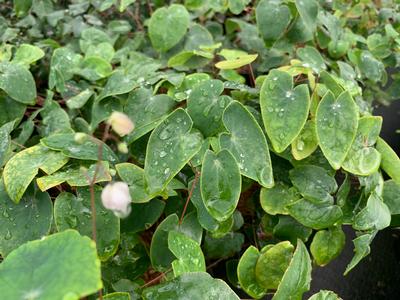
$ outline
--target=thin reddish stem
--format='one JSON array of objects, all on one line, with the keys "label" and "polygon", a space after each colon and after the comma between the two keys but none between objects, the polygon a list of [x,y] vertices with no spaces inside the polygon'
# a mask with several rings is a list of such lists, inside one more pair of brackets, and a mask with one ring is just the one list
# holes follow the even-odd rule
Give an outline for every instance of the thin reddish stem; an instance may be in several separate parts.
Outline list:
[{"label": "thin reddish stem", "polygon": [[193,181],[192,185],[189,191],[188,196],[186,200],[185,206],[184,207],[179,221],[179,225],[181,225],[183,221],[183,219],[185,215],[189,202],[193,194],[193,192],[199,179],[200,173],[201,172],[195,171],[195,177]]}]

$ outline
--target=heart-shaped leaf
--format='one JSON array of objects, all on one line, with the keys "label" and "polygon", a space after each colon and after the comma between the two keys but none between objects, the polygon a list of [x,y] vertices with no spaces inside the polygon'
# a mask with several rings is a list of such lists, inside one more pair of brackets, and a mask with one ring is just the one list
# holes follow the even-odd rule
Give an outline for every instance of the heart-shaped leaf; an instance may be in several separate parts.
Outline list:
[{"label": "heart-shaped leaf", "polygon": [[[39,240],[29,242],[16,249],[0,264],[0,285],[1,295],[6,299],[78,299],[94,293],[102,287],[100,268],[100,263],[97,257],[95,244],[89,238],[80,236],[76,231],[68,230]],[[50,277],[55,280],[49,280]]]},{"label": "heart-shaped leaf", "polygon": [[12,251],[24,243],[35,239],[39,239],[49,233],[51,224],[53,219],[52,203],[49,195],[35,190],[32,188],[24,195],[19,204],[14,204],[5,192],[3,183],[0,180],[0,253],[4,258]]},{"label": "heart-shaped leaf", "polygon": [[266,131],[271,141],[274,150],[279,153],[284,151],[293,141],[298,136],[306,122],[309,113],[310,101],[308,86],[304,84],[299,85],[293,88],[293,80],[291,75],[285,72],[277,70],[272,70],[265,80],[261,88],[260,95],[260,101],[262,117]]},{"label": "heart-shaped leaf", "polygon": [[220,96],[224,89],[223,83],[219,80],[208,80],[201,82],[195,86],[189,96],[187,103],[187,109],[194,123],[195,127],[199,129],[205,136],[211,136],[223,131],[222,116],[223,112],[231,100],[229,96],[224,95]]},{"label": "heart-shaped leaf", "polygon": [[206,270],[205,259],[199,244],[184,234],[176,231],[170,231],[168,235],[168,247],[173,254],[178,258],[172,262],[173,271],[176,278],[177,277],[184,273],[193,272],[205,272]]},{"label": "heart-shaped leaf", "polygon": [[176,110],[157,126],[151,134],[147,146],[146,155],[144,171],[145,171],[145,178],[148,188],[150,194],[163,191],[171,180],[200,149],[202,144],[202,136],[197,132],[191,132],[193,123],[186,111],[180,108]]},{"label": "heart-shaped leaf", "polygon": [[317,232],[314,237],[310,247],[310,250],[316,262],[319,266],[323,266],[327,264],[334,259],[340,254],[344,247],[345,243],[345,235],[341,227],[333,227],[326,230],[322,230]]},{"label": "heart-shaped leaf", "polygon": [[298,194],[294,188],[290,188],[286,185],[280,182],[271,188],[262,188],[260,194],[260,203],[265,212],[271,215],[282,214],[288,214],[288,211],[286,207],[300,198]]},{"label": "heart-shaped leaf", "polygon": [[387,205],[383,201],[376,193],[372,193],[369,197],[366,206],[356,215],[353,223],[353,227],[357,230],[381,230],[389,226],[391,219],[391,214],[389,209]]},{"label": "heart-shaped leaf", "polygon": [[343,169],[356,175],[367,176],[377,171],[381,162],[381,154],[372,146],[375,144],[381,130],[382,118],[378,116],[372,116],[368,117],[359,118],[359,122],[356,136],[344,162],[343,163]]},{"label": "heart-shaped leaf", "polygon": [[229,104],[225,110],[223,116],[223,122],[230,134],[224,133],[220,135],[219,140],[221,149],[227,149],[232,153],[239,165],[241,174],[258,182],[265,187],[271,187],[274,183],[273,179],[271,162],[268,145],[264,133],[253,116],[243,105],[236,101]]},{"label": "heart-shaped leaf", "polygon": [[229,151],[225,149],[216,154],[209,150],[205,154],[201,171],[201,177],[200,181],[201,191],[201,195],[205,206],[208,211],[217,221],[221,222],[227,220],[233,213],[239,200],[241,188],[241,179],[239,167],[234,157]]},{"label": "heart-shaped leaf", "polygon": [[15,203],[19,203],[19,202],[28,186],[37,174],[40,169],[48,174],[52,174],[63,166],[68,162],[68,158],[62,154],[62,153],[50,150],[40,145],[37,145],[26,149],[18,153],[9,160],[4,168],[3,177],[5,188],[9,196]]},{"label": "heart-shaped leaf", "polygon": [[316,130],[320,148],[331,165],[336,170],[341,167],[352,144],[356,134],[358,125],[358,111],[357,106],[348,92],[343,92],[336,100],[331,92],[327,92],[319,104],[316,113]]},{"label": "heart-shaped leaf", "polygon": [[152,44],[154,48],[158,51],[164,52],[170,49],[178,43],[182,39],[186,32],[189,25],[189,14],[186,9],[183,5],[175,4],[170,5],[172,6],[158,8],[152,15],[149,22],[149,36]]},{"label": "heart-shaped leaf", "polygon": [[257,261],[260,255],[258,249],[251,245],[243,254],[240,259],[237,269],[238,280],[242,289],[250,296],[256,299],[260,299],[266,294],[267,290],[263,286],[259,285],[256,279],[255,269]]},{"label": "heart-shaped leaf", "polygon": [[[54,206],[54,212],[55,224],[58,231],[63,231],[69,229],[74,229],[78,230],[80,234],[92,237],[92,217],[90,193],[89,188],[79,188],[76,197],[73,194],[65,192],[61,193],[56,199]],[[104,208],[100,201],[100,189],[96,187],[95,193],[97,240],[97,246],[99,258],[104,261],[114,255],[119,244],[120,236],[120,223],[119,218],[114,215],[111,211]]]},{"label": "heart-shaped leaf", "polygon": [[297,0],[295,1],[296,7],[305,26],[310,33],[314,33],[317,24],[318,8],[318,2],[314,0]]},{"label": "heart-shaped leaf", "polygon": [[317,149],[318,145],[318,140],[316,134],[316,130],[315,121],[311,120],[308,120],[299,135],[293,140],[291,147],[291,152],[293,156],[296,160],[301,160],[308,157]]}]

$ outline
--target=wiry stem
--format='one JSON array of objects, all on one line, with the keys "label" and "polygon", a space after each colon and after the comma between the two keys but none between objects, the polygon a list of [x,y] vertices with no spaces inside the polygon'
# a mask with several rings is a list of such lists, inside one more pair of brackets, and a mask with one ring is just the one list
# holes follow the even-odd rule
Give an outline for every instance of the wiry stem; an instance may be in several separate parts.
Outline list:
[{"label": "wiry stem", "polygon": [[180,218],[179,221],[179,225],[181,225],[183,221],[183,219],[185,215],[189,202],[193,194],[193,192],[199,179],[200,173],[201,172],[195,171],[195,177],[193,181],[192,185],[189,191],[187,199]]}]

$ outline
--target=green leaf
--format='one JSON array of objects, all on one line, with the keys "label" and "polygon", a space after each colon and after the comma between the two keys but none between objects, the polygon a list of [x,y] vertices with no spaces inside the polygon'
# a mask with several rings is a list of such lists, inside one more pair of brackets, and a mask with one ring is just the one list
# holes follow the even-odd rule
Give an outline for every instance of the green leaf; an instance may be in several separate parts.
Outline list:
[{"label": "green leaf", "polygon": [[278,182],[274,187],[267,189],[262,187],[260,194],[260,203],[264,211],[271,215],[282,214],[288,214],[287,206],[294,202],[300,198],[294,188],[290,188],[286,185],[280,182]]},{"label": "green leaf", "polygon": [[49,233],[53,217],[52,204],[49,194],[38,192],[32,188],[26,193],[19,204],[12,202],[5,192],[3,183],[0,181],[0,253],[4,258],[13,250],[25,243],[32,240],[41,238]]},{"label": "green leaf", "polygon": [[99,102],[101,100],[108,97],[127,93],[131,91],[135,88],[139,86],[136,79],[131,75],[124,72],[120,70],[116,70],[108,79],[106,84],[96,100]]},{"label": "green leaf", "polygon": [[190,238],[183,234],[176,231],[170,231],[168,235],[168,247],[173,254],[178,258],[172,262],[172,265],[175,278],[182,274],[190,272],[205,272],[206,270],[205,259],[199,244]]},{"label": "green leaf", "polygon": [[284,151],[293,141],[298,136],[306,122],[309,113],[310,101],[309,91],[307,85],[303,84],[297,86],[293,89],[293,80],[291,75],[285,72],[277,70],[272,70],[265,80],[261,88],[260,95],[260,101],[262,117],[266,131],[271,141],[274,150],[279,153]]},{"label": "green leaf", "polygon": [[217,221],[221,222],[227,220],[233,213],[238,203],[241,190],[241,180],[240,171],[235,159],[231,153],[227,150],[222,150],[216,154],[209,150],[205,154],[201,171],[201,177],[200,182],[202,199],[207,210]]},{"label": "green leaf", "polygon": [[125,292],[115,292],[113,293],[107,294],[103,296],[103,299],[112,300],[131,300],[131,297],[129,293]]},{"label": "green leaf", "polygon": [[154,129],[161,120],[172,111],[176,103],[171,97],[162,94],[158,95],[153,95],[151,89],[139,88],[132,92],[127,100],[127,103],[124,107],[124,112],[130,119],[134,121],[135,126],[135,130],[130,134],[126,138],[129,143],[133,142],[153,129]]},{"label": "green leaf", "polygon": [[344,162],[343,163],[343,169],[349,172],[357,175],[366,176],[370,175],[378,170],[381,162],[381,154],[372,146],[375,144],[381,130],[382,118],[378,116],[371,116],[367,117],[359,118],[359,122],[356,136]]},{"label": "green leaf", "polygon": [[322,266],[326,265],[340,254],[344,247],[345,243],[345,235],[341,227],[333,227],[326,230],[322,230],[317,232],[314,237],[310,247],[310,250],[315,260],[318,265]]},{"label": "green leaf", "polygon": [[265,187],[271,187],[274,183],[268,145],[264,133],[253,116],[243,105],[235,100],[228,105],[223,114],[223,122],[229,133],[222,133],[219,138],[221,149],[227,149],[232,153],[239,165],[241,174],[258,182]]},{"label": "green leaf", "polygon": [[[92,217],[90,193],[89,188],[78,188],[76,197],[70,193],[64,192],[60,193],[56,199],[54,206],[54,212],[55,224],[58,231],[63,231],[69,229],[76,229],[81,234],[92,238]],[[103,261],[107,260],[116,253],[120,239],[120,223],[119,218],[115,216],[112,212],[103,207],[100,200],[100,188],[95,188],[95,197],[97,244],[99,258]]]},{"label": "green leaf", "polygon": [[308,157],[317,149],[318,145],[318,140],[316,134],[316,128],[315,121],[311,120],[308,120],[299,135],[293,140],[291,147],[291,152],[293,156],[296,160],[301,160]]},{"label": "green leaf", "polygon": [[314,33],[315,29],[316,29],[318,12],[318,2],[314,0],[297,0],[295,1],[296,7],[305,26],[310,33]]},{"label": "green leaf", "polygon": [[289,216],[281,215],[280,214],[278,223],[274,227],[272,232],[275,237],[281,240],[289,240],[295,246],[297,242],[297,239],[301,239],[305,243],[312,234],[312,229],[304,226],[293,218]]},{"label": "green leaf", "polygon": [[343,92],[336,100],[331,92],[327,92],[319,104],[316,113],[316,130],[320,148],[331,165],[335,170],[339,169],[342,165],[349,151],[357,132],[358,122],[358,111],[357,106],[348,92]]},{"label": "green leaf", "polygon": [[97,163],[91,165],[86,169],[86,165],[71,165],[67,166],[64,170],[59,171],[50,175],[39,177],[36,181],[38,186],[40,190],[45,191],[62,183],[67,182],[71,187],[80,186],[89,186],[92,181],[97,168],[97,175],[96,173],[95,183],[111,181],[111,179],[108,162],[100,162],[100,167],[97,166]]},{"label": "green leaf", "polygon": [[89,89],[86,89],[84,90],[78,94],[70,98],[66,101],[66,104],[69,109],[78,109],[84,106],[86,103],[94,93],[94,92]]},{"label": "green leaf", "polygon": [[384,202],[388,207],[392,215],[396,214],[400,214],[400,185],[393,180],[389,180],[384,182],[383,192],[382,197]]},{"label": "green leaf", "polygon": [[223,131],[222,115],[224,110],[230,102],[231,98],[225,95],[220,96],[224,89],[223,83],[219,80],[207,80],[199,83],[193,88],[188,98],[187,105],[187,109],[194,123],[194,126],[200,130],[206,137],[211,136]]},{"label": "green leaf", "polygon": [[36,46],[35,46],[28,44],[21,44],[18,48],[16,52],[12,61],[14,63],[20,64],[26,66],[28,66],[33,63],[41,59],[45,54],[43,50]]},{"label": "green leaf", "polygon": [[223,280],[212,278],[208,273],[202,272],[185,273],[170,281],[151,287],[149,287],[143,290],[142,296],[144,300],[164,300],[173,299],[177,300],[194,299],[214,299],[235,300],[239,300],[239,298]]},{"label": "green leaf", "polygon": [[391,219],[391,215],[390,211],[388,207],[378,195],[375,192],[370,195],[368,199],[367,204],[355,217],[353,224],[353,228],[357,230],[381,230],[389,226]]},{"label": "green leaf", "polygon": [[241,13],[246,7],[246,5],[251,1],[249,0],[228,0],[228,5],[229,9],[233,14],[237,15]]},{"label": "green leaf", "polygon": [[14,10],[16,14],[18,17],[22,17],[26,15],[30,9],[32,5],[32,0],[14,0],[13,2],[14,6]]},{"label": "green leaf", "polygon": [[255,273],[255,269],[257,261],[260,255],[258,249],[251,245],[243,254],[240,259],[237,269],[237,273],[239,282],[241,287],[247,294],[256,299],[260,299],[266,294],[267,290],[258,284]]},{"label": "green leaf", "polygon": [[178,43],[182,39],[186,32],[189,25],[189,14],[184,6],[177,4],[172,4],[171,6],[158,8],[152,15],[149,22],[149,35],[151,42],[153,46],[157,51],[164,52],[170,49]]},{"label": "green leaf", "polygon": [[308,200],[315,203],[326,203],[333,204],[333,198],[331,195],[336,191],[338,187],[336,181],[333,177],[329,175],[328,171],[320,167],[312,165],[304,165],[293,169],[289,172],[291,180],[293,184],[299,191],[302,196]]},{"label": "green leaf", "polygon": [[159,192],[165,189],[168,184],[173,178],[189,161],[200,149],[202,144],[202,139],[199,133],[191,131],[193,123],[190,117],[185,110],[179,108],[172,113],[156,127],[150,136],[147,146],[144,171],[145,171],[145,178],[148,188],[149,194]]},{"label": "green leaf", "polygon": [[343,214],[339,206],[326,203],[314,203],[310,201],[305,199],[301,199],[288,207],[290,215],[296,219],[297,221],[306,226],[315,229],[321,229],[329,227],[336,223],[341,218]]},{"label": "green leaf", "polygon": [[40,145],[36,145],[19,152],[8,161],[4,168],[3,175],[4,185],[9,196],[15,203],[19,203],[19,202],[28,186],[35,177],[40,169],[48,174],[52,174],[63,166],[68,162],[68,158],[62,154],[48,149]]},{"label": "green leaf", "polygon": [[40,140],[41,144],[48,148],[52,150],[59,151],[66,156],[72,158],[83,160],[93,160],[97,161],[99,154],[99,147],[102,146],[102,155],[101,159],[110,162],[115,163],[118,159],[114,152],[105,144],[101,141],[89,135],[82,133],[85,137],[80,141],[75,141],[75,133],[64,133],[60,134],[54,134],[44,138]]},{"label": "green leaf", "polygon": [[396,153],[393,150],[382,138],[378,137],[377,141],[376,148],[381,154],[381,167],[396,183],[400,184],[400,160]]},{"label": "green leaf", "polygon": [[344,275],[347,275],[360,261],[370,253],[370,245],[376,234],[376,231],[375,233],[369,234],[365,234],[361,235],[353,240],[354,246],[355,255],[354,256],[350,263],[348,264],[344,273]]},{"label": "green leaf", "polygon": [[34,79],[31,73],[24,66],[14,63],[4,62],[0,62],[0,89],[4,91],[8,96],[17,101],[26,104],[34,105],[36,102],[36,87]]},{"label": "green leaf", "polygon": [[291,261],[294,249],[293,245],[289,241],[285,241],[279,243],[275,245],[267,245],[265,251],[261,250],[261,253],[257,261],[255,269],[256,279],[259,285],[265,288],[265,290],[270,289],[277,289],[287,268],[288,268],[290,261]]},{"label": "green leaf", "polygon": [[284,33],[286,29],[290,22],[291,16],[289,8],[285,5],[278,1],[261,0],[258,4],[256,8],[256,18],[258,30],[265,41],[270,44],[281,37]]},{"label": "green leaf", "polygon": [[4,164],[8,158],[11,154],[11,139],[10,134],[13,130],[14,129],[15,121],[12,121],[7,123],[2,126],[0,126],[0,169]]},{"label": "green leaf", "polygon": [[309,290],[310,286],[311,278],[311,260],[308,253],[307,249],[301,240],[298,240],[296,249],[294,253],[291,261],[281,281],[275,294],[272,299],[275,300],[287,300],[289,299],[293,300],[297,299],[301,299],[304,292]]},{"label": "green leaf", "polygon": [[369,51],[365,50],[363,50],[358,54],[357,65],[361,72],[363,76],[367,78],[376,83],[377,82],[381,81],[385,74],[385,67],[383,63],[379,60],[376,59]]},{"label": "green leaf", "polygon": [[215,64],[215,67],[219,69],[226,70],[237,69],[249,64],[250,64],[257,59],[258,55],[259,54],[246,55],[248,54],[244,54],[237,57],[223,61],[221,61]]},{"label": "green leaf", "polygon": [[184,234],[195,241],[196,241],[199,245],[202,237],[202,228],[198,223],[195,214],[191,213],[186,216],[181,224],[179,224],[179,219],[176,214],[172,214],[167,217],[159,224],[152,237],[150,248],[150,257],[153,268],[161,272],[166,270],[170,267],[172,262],[175,260],[175,256],[171,252],[168,247],[168,236],[170,231],[176,231],[180,232]]},{"label": "green leaf", "polygon": [[303,66],[311,68],[314,72],[318,73],[321,71],[326,69],[326,66],[323,58],[318,50],[313,47],[307,46],[306,47],[300,48],[296,51],[297,56],[304,62]]},{"label": "green leaf", "polygon": [[244,242],[244,236],[242,233],[234,232],[230,232],[220,237],[211,237],[210,235],[206,235],[204,242],[204,249],[207,259],[215,259],[223,257],[225,258],[233,256],[238,253],[239,253],[241,249]]},{"label": "green leaf", "polygon": [[2,126],[6,123],[13,121],[17,118],[17,122],[21,120],[24,115],[26,109],[26,105],[16,101],[9,97],[5,95],[0,95],[0,126]]},{"label": "green leaf", "polygon": [[76,231],[70,230],[64,232],[55,234],[40,240],[32,241],[23,245],[11,253],[0,265],[0,288],[2,295],[5,299],[39,299],[43,300],[62,299],[67,299],[76,300],[94,293],[102,287],[100,268],[100,263],[96,254],[96,246],[89,238],[80,236]]},{"label": "green leaf", "polygon": [[341,300],[341,299],[338,295],[331,291],[326,290],[322,290],[320,291],[309,298],[308,300]]}]

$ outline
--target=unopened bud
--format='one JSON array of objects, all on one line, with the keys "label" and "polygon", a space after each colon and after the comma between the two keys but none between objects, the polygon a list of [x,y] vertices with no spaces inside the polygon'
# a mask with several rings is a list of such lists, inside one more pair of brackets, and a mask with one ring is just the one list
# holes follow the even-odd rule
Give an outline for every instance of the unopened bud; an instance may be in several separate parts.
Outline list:
[{"label": "unopened bud", "polygon": [[111,125],[112,129],[119,135],[122,137],[132,132],[134,128],[134,124],[133,123],[129,118],[128,116],[123,113],[119,112],[113,112],[109,118],[107,122],[107,123]]},{"label": "unopened bud", "polygon": [[120,143],[119,143],[117,147],[118,147],[118,151],[124,154],[126,154],[130,151],[128,151],[128,147],[126,143],[124,142]]},{"label": "unopened bud", "polygon": [[79,144],[83,144],[86,140],[87,138],[87,134],[81,132],[77,132],[76,134],[75,132],[74,138],[75,142]]},{"label": "unopened bud", "polygon": [[103,189],[101,196],[102,202],[104,207],[108,209],[113,211],[114,214],[120,218],[124,218],[128,216],[131,210],[131,198],[128,185],[124,182],[116,182],[110,183]]}]

